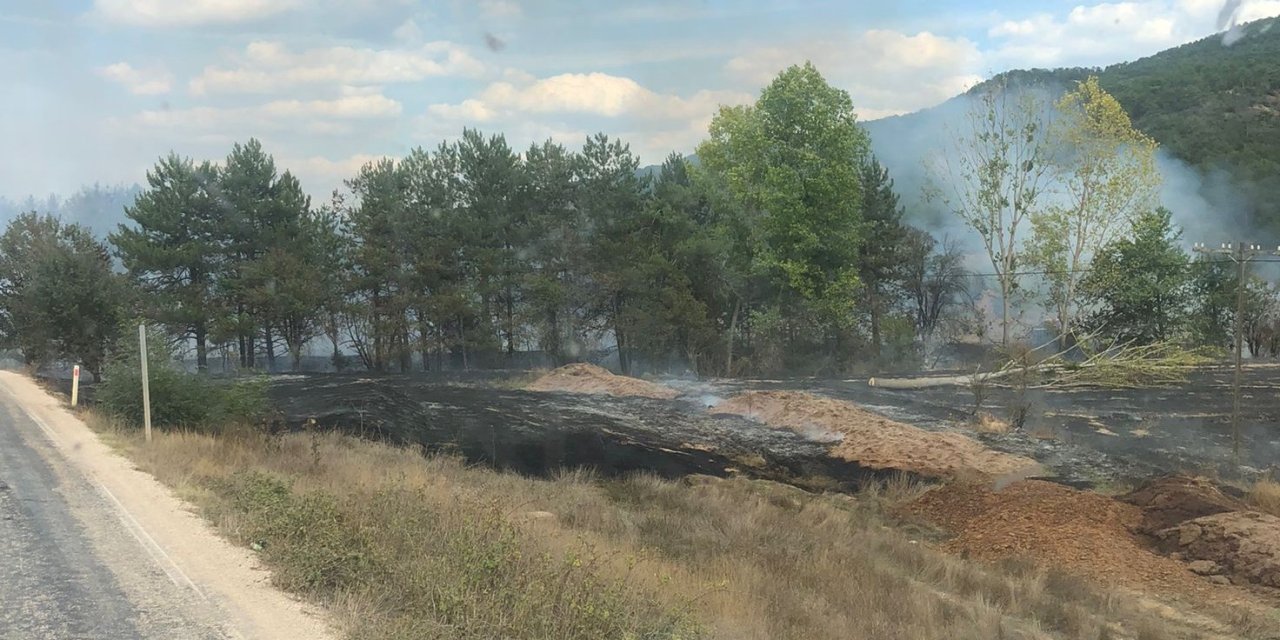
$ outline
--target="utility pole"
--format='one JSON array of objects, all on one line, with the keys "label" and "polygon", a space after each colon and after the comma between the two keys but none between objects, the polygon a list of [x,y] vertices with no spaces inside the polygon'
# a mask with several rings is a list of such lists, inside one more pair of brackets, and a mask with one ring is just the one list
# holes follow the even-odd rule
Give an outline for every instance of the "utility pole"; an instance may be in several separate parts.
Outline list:
[{"label": "utility pole", "polygon": [[[1240,404],[1242,380],[1242,358],[1244,323],[1245,294],[1247,287],[1248,263],[1257,257],[1266,254],[1260,245],[1241,243],[1224,243],[1218,248],[1211,248],[1202,243],[1198,243],[1193,246],[1193,250],[1198,253],[1216,255],[1226,255],[1237,264],[1237,302],[1234,323],[1234,341],[1235,357],[1233,383],[1232,435],[1233,439],[1233,456],[1237,465],[1240,461],[1241,429],[1240,422]],[[1280,256],[1280,247],[1275,254]]]}]

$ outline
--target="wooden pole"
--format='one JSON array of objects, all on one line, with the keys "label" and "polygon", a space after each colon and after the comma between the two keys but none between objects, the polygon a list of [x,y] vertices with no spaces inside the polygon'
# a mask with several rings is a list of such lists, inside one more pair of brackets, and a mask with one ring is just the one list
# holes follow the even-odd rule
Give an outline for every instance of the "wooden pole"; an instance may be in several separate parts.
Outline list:
[{"label": "wooden pole", "polygon": [[71,405],[73,408],[77,406],[78,402],[78,390],[80,379],[80,365],[75,365],[73,368],[73,377],[71,393]]},{"label": "wooden pole", "polygon": [[148,358],[148,354],[146,338],[146,329],[144,323],[139,323],[139,332],[140,357],[144,420],[145,440],[149,443],[152,439],[152,430],[149,391]]},{"label": "wooden pole", "polygon": [[1233,455],[1236,465],[1240,462],[1241,431],[1240,426],[1240,405],[1242,378],[1242,356],[1245,300],[1247,269],[1247,259],[1245,253],[1245,245],[1242,241],[1238,246],[1236,254],[1237,270],[1237,307],[1235,317],[1235,361],[1233,385],[1233,404],[1232,421]]}]

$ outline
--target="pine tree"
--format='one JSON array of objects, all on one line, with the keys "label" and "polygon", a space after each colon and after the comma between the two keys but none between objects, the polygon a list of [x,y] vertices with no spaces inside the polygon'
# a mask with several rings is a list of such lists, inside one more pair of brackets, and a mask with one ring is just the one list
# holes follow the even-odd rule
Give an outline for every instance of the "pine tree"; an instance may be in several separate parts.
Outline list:
[{"label": "pine tree", "polygon": [[879,365],[883,342],[882,322],[890,307],[891,286],[900,275],[906,231],[902,223],[903,210],[888,172],[873,156],[861,164],[860,171],[862,194],[861,208],[866,240],[859,253],[858,272],[870,325],[872,356]]},{"label": "pine tree", "polygon": [[172,336],[194,340],[199,370],[206,370],[208,338],[219,314],[214,290],[219,248],[218,243],[219,209],[216,198],[217,170],[207,162],[197,166],[190,160],[171,153],[146,174],[148,186],[124,212],[130,223],[121,224],[109,239],[126,270],[148,299],[141,309],[144,316],[161,324]]},{"label": "pine tree", "polygon": [[522,167],[524,175],[520,182],[523,189],[520,202],[528,217],[530,258],[525,287],[527,297],[526,322],[535,327],[539,347],[560,365],[579,352],[583,309],[580,303],[584,296],[587,229],[582,211],[575,203],[577,192],[574,176],[579,160],[576,155],[558,144],[548,141],[527,149]]}]

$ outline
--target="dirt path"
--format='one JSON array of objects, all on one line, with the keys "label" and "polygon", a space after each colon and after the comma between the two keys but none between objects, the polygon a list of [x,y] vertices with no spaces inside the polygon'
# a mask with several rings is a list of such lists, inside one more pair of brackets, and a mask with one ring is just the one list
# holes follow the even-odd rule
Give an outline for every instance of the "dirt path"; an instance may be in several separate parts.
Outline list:
[{"label": "dirt path", "polygon": [[307,640],[337,637],[320,612],[269,586],[269,575],[258,567],[251,553],[219,538],[205,522],[169,490],[113,452],[85,426],[31,380],[13,372],[0,372],[0,638],[161,638]]}]

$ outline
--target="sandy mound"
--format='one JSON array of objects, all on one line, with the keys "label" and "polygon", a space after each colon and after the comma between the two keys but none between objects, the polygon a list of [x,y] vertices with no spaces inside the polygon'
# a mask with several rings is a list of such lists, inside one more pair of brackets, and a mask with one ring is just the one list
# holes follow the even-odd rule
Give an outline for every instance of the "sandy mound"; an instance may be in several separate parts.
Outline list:
[{"label": "sandy mound", "polygon": [[1167,593],[1204,594],[1220,588],[1195,575],[1182,563],[1154,552],[1134,532],[1144,517],[1140,508],[1092,492],[1084,492],[1044,481],[1027,480],[998,491],[973,483],[955,483],[930,491],[903,509],[950,530],[956,536],[943,544],[946,550],[988,560],[1010,557],[1028,557],[1048,567],[1053,567],[1108,583],[1117,583],[1140,589]]},{"label": "sandy mound", "polygon": [[1134,491],[1118,498],[1123,501],[1143,508],[1143,518],[1140,528],[1143,533],[1153,534],[1193,519],[1221,513],[1248,510],[1248,506],[1239,500],[1227,495],[1207,479],[1176,475],[1159,478],[1148,483]]},{"label": "sandy mound", "polygon": [[1194,519],[1159,533],[1165,548],[1182,554],[1194,571],[1203,575],[1228,574],[1236,577],[1237,583],[1241,580],[1272,587],[1280,587],[1280,518],[1258,512],[1226,512]]},{"label": "sandy mound", "polygon": [[680,395],[678,391],[666,386],[634,378],[616,375],[605,369],[594,365],[583,363],[575,363],[558,368],[542,376],[525,388],[534,391],[549,391],[643,397],[659,399],[672,399]]},{"label": "sandy mound", "polygon": [[894,421],[846,402],[802,392],[784,391],[743,393],[715,406],[715,412],[735,414],[759,420],[770,425],[820,437],[827,433],[843,436],[831,450],[831,455],[874,469],[897,469],[938,477],[950,476],[966,472],[976,472],[992,476],[1001,476],[1025,471],[1037,465],[1032,459],[994,451],[961,434],[932,432]]}]

